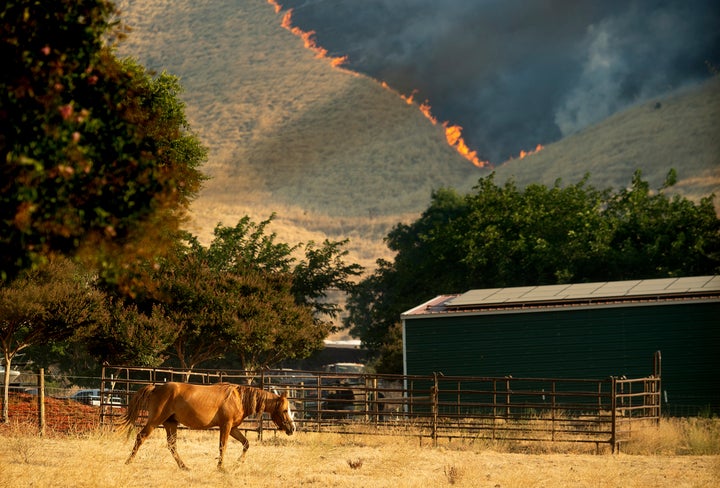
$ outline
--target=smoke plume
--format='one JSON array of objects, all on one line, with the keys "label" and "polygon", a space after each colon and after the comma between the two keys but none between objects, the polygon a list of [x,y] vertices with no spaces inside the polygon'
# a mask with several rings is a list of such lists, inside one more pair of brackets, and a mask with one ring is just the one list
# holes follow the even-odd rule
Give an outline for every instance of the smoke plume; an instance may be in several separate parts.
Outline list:
[{"label": "smoke plume", "polygon": [[720,67],[720,2],[708,0],[536,0],[278,0],[284,9],[293,8],[293,23],[305,31],[315,30],[317,42],[333,56],[347,56],[346,66],[381,80],[402,93],[415,92],[415,100],[428,100],[437,118],[462,126],[467,143],[478,152],[479,157],[496,163],[577,131],[635,103],[639,103],[712,76],[711,69]]}]

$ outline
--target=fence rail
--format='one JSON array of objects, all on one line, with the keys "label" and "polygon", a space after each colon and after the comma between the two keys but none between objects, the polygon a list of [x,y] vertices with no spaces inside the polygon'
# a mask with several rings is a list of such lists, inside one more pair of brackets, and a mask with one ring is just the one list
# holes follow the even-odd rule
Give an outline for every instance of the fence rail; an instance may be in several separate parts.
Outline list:
[{"label": "fence rail", "polygon": [[[308,431],[327,432],[404,434],[430,438],[435,445],[442,438],[455,438],[518,441],[582,442],[610,445],[613,452],[630,439],[631,431],[641,424],[658,423],[660,416],[660,380],[659,367],[651,376],[632,379],[623,378],[589,379],[466,377],[445,376],[438,373],[428,376],[411,376],[327,373],[287,370],[241,371],[220,371],[196,370],[191,372],[168,368],[104,367],[101,385],[100,424],[117,423],[122,412],[103,403],[106,398],[121,398],[126,404],[132,394],[143,385],[173,381],[207,384],[223,382],[251,385],[278,392],[287,392],[293,403],[299,428]],[[267,419],[257,419],[243,426],[262,435],[263,431],[275,428]]]}]

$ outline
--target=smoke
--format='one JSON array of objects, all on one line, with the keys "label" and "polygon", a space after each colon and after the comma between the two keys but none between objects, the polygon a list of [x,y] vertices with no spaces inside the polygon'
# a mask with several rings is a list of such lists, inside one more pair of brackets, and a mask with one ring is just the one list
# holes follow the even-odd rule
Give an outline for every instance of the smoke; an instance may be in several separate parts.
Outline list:
[{"label": "smoke", "polygon": [[[710,73],[687,64],[695,62],[701,68],[703,59],[694,57],[699,53],[705,54],[703,20],[700,16],[693,18],[694,11],[685,11],[681,6],[669,6],[645,12],[635,6],[623,15],[612,15],[589,27],[586,38],[587,44],[586,55],[578,81],[557,110],[555,120],[564,136],[600,120],[623,108],[629,103],[645,100],[689,82],[695,81]],[[708,43],[717,42],[717,37],[709,36]],[[720,25],[716,24],[707,28],[720,29]],[[717,61],[717,44],[713,53]],[[696,13],[703,16],[704,10]]]},{"label": "smoke", "polygon": [[461,126],[468,144],[479,152],[479,157],[496,163],[579,130],[633,104],[640,102],[712,76],[706,64],[720,67],[720,3],[713,0],[535,0],[279,0],[284,8],[293,8],[293,23],[304,30],[315,30],[318,43],[335,56],[348,55],[348,67],[387,82],[391,87],[408,94],[416,89],[415,100],[428,100],[436,117]]}]

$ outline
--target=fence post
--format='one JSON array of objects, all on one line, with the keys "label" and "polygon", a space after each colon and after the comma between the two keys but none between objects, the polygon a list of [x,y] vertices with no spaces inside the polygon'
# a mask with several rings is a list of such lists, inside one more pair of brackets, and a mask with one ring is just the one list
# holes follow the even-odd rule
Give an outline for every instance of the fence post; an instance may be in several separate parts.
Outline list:
[{"label": "fence post", "polygon": [[[261,442],[263,438],[264,415],[264,412],[260,411],[258,417],[258,438]],[[260,369],[260,389],[265,390],[265,368]],[[270,388],[267,389],[270,391]]]},{"label": "fence post", "polygon": [[655,389],[653,399],[657,409],[652,413],[656,416],[655,423],[659,424],[661,414],[662,396],[662,382],[661,378],[662,362],[661,351],[659,350],[654,353],[653,360],[653,375],[655,379]]},{"label": "fence post", "polygon": [[456,413],[458,417],[460,419],[462,402],[461,391],[461,380],[460,382],[458,379],[456,389],[457,387],[456,400]]},{"label": "fence post", "polygon": [[509,420],[511,416],[511,410],[510,406],[511,400],[511,388],[510,379],[506,379],[506,411],[505,416],[506,414],[506,420]]},{"label": "fence post", "polygon": [[616,378],[611,376],[611,438],[610,440],[611,444],[611,452],[615,453],[617,447],[616,428],[617,420],[616,411],[617,403]]},{"label": "fence post", "polygon": [[492,397],[493,411],[492,434],[492,440],[494,441],[496,437],[496,430],[498,414],[497,413],[497,380],[493,378],[492,383]]},{"label": "fence post", "polygon": [[434,380],[434,384],[432,388],[431,396],[432,400],[432,431],[431,435],[433,442],[433,446],[437,448],[437,438],[438,416],[439,388],[438,372],[433,373]]},{"label": "fence post", "polygon": [[552,394],[551,405],[551,416],[552,422],[551,424],[552,428],[552,432],[551,437],[552,441],[555,441],[556,417],[556,382],[553,378],[552,383],[551,396]]},{"label": "fence post", "polygon": [[106,373],[106,369],[103,365],[101,372],[100,395],[100,424],[104,426],[105,420],[105,391]]},{"label": "fence post", "polygon": [[316,403],[315,407],[316,409],[316,413],[315,417],[317,422],[317,432],[320,432],[322,425],[322,376],[317,374],[316,383]]},{"label": "fence post", "polygon": [[39,436],[44,436],[46,428],[45,403],[45,395],[44,372],[44,368],[40,368],[38,376],[38,410],[39,432]]}]

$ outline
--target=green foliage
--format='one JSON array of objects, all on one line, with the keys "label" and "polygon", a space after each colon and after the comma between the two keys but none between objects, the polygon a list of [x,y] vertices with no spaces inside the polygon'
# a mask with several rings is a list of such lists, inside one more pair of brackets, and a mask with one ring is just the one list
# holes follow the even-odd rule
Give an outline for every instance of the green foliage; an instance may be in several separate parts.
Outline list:
[{"label": "green foliage", "polygon": [[[678,195],[670,197],[660,192],[652,192],[637,171],[630,187],[615,194],[609,201],[604,215],[612,224],[612,237],[609,243],[609,258],[606,263],[613,279],[628,279],[700,275],[718,273],[720,260],[719,225],[712,196],[704,198],[697,204]],[[671,171],[665,186],[671,186],[677,177]]]},{"label": "green foliage", "polygon": [[259,223],[254,222],[247,216],[243,217],[234,227],[226,227],[218,224],[214,230],[214,239],[207,251],[203,251],[195,241],[195,251],[207,256],[207,260],[210,266],[218,269],[240,273],[248,269],[254,269],[271,272],[289,272],[293,261],[292,254],[298,249],[299,245],[293,246],[283,243],[276,242],[276,234],[272,233],[266,234],[267,228],[273,220],[274,214],[267,219]]},{"label": "green foliage", "polygon": [[97,290],[92,280],[68,261],[63,259],[56,259],[43,266],[25,272],[12,282],[0,289],[0,335],[4,353],[12,355],[32,345],[40,343],[49,343],[85,333],[95,327],[98,322],[106,319],[102,293]]},{"label": "green foliage", "polygon": [[310,353],[321,348],[329,329],[324,323],[315,321],[310,307],[296,303],[291,291],[292,281],[290,275],[249,273],[243,277],[242,285],[235,310],[235,321],[230,345],[246,370],[272,365],[286,359],[307,357]]},{"label": "green foliage", "polygon": [[182,220],[186,207],[198,190],[203,177],[197,169],[205,158],[205,150],[190,132],[178,97],[180,86],[176,78],[164,73],[154,79],[133,60],[119,61],[104,41],[118,33],[113,4],[104,0],[61,0],[50,2],[6,2],[0,11],[0,57],[4,60],[0,77],[0,241],[0,280],[10,280],[24,269],[42,263],[53,252],[69,255],[80,253],[98,263],[105,278],[131,291],[142,280],[131,274],[126,283],[122,273],[156,254],[161,254],[168,244],[167,238]]},{"label": "green foliage", "polygon": [[142,312],[137,305],[129,301],[111,300],[109,306],[109,319],[98,326],[97,330],[87,338],[85,342],[87,350],[93,357],[101,358],[104,363],[119,364],[129,364],[152,367],[160,366],[167,357],[166,350],[179,334],[176,325],[169,320],[162,306],[153,306],[149,312]]},{"label": "green foliage", "polygon": [[[190,248],[167,282],[166,295],[173,300],[166,303],[177,323],[184,324],[183,332],[175,343],[175,353],[187,368],[206,360],[221,357],[229,351],[238,356],[244,368],[252,368],[274,364],[285,359],[302,358],[322,347],[322,342],[332,328],[327,318],[337,315],[339,304],[326,300],[328,288],[347,290],[352,286],[349,278],[361,272],[357,264],[346,265],[343,260],[347,253],[343,248],[344,242],[326,242],[319,248],[313,243],[292,245],[276,242],[276,234],[266,231],[274,216],[267,219],[257,224],[245,216],[233,227],[216,226],[214,239],[208,248],[204,248],[194,238],[190,238]],[[188,277],[188,286],[180,286],[184,274],[193,269],[197,276]],[[298,261],[297,256],[303,250],[306,256]]]},{"label": "green foliage", "polygon": [[[58,343],[71,338],[79,338],[91,333],[97,326],[107,320],[107,312],[104,306],[103,294],[95,287],[91,279],[66,259],[55,259],[46,264],[20,274],[15,280],[0,288],[0,344],[2,348],[5,371],[9,372],[13,358],[20,352],[34,346]],[[7,395],[5,397],[3,417],[7,422]],[[7,391],[9,376],[5,376],[5,395]]]},{"label": "green foliage", "polygon": [[339,304],[328,299],[328,292],[332,290],[346,292],[353,290],[355,285],[350,279],[361,274],[363,270],[361,266],[355,263],[348,264],[344,263],[349,251],[343,248],[348,242],[348,240],[333,242],[326,239],[319,248],[313,241],[304,246],[304,258],[297,263],[292,271],[292,286],[291,290],[296,302],[312,309],[317,322],[337,318],[340,312]]},{"label": "green foliage", "polygon": [[675,172],[671,171],[663,188],[653,193],[637,171],[629,188],[614,192],[610,190],[600,191],[586,184],[587,177],[574,185],[561,187],[559,181],[551,189],[541,185],[530,185],[521,190],[511,181],[499,187],[491,176],[481,179],[472,193],[461,196],[450,190],[441,190],[433,194],[429,208],[414,223],[397,225],[387,237],[388,247],[397,253],[394,262],[379,261],[377,270],[359,284],[348,301],[349,316],[345,322],[367,347],[382,353],[381,363],[388,366],[387,372],[398,372],[400,349],[392,344],[398,341],[398,335],[391,332],[401,313],[437,295],[463,292],[469,289],[714,274],[720,272],[720,221],[715,212],[712,195],[697,204],[680,196],[668,196],[665,192],[676,180]]},{"label": "green foliage", "polygon": [[306,357],[321,347],[331,328],[330,319],[338,313],[340,306],[327,298],[327,288],[351,290],[350,278],[360,273],[359,265],[344,263],[344,242],[327,242],[318,247],[314,243],[293,245],[277,242],[275,234],[267,232],[272,217],[257,224],[245,216],[234,227],[216,226],[214,239],[207,248],[193,236],[185,232],[165,258],[146,263],[145,269],[155,286],[147,287],[133,298],[136,308],[128,310],[129,305],[118,299],[112,319],[91,342],[93,354],[100,360],[120,364],[159,364],[171,356],[184,368],[192,369],[204,362],[230,356],[239,359],[243,368],[252,369],[274,364],[286,359]]}]

